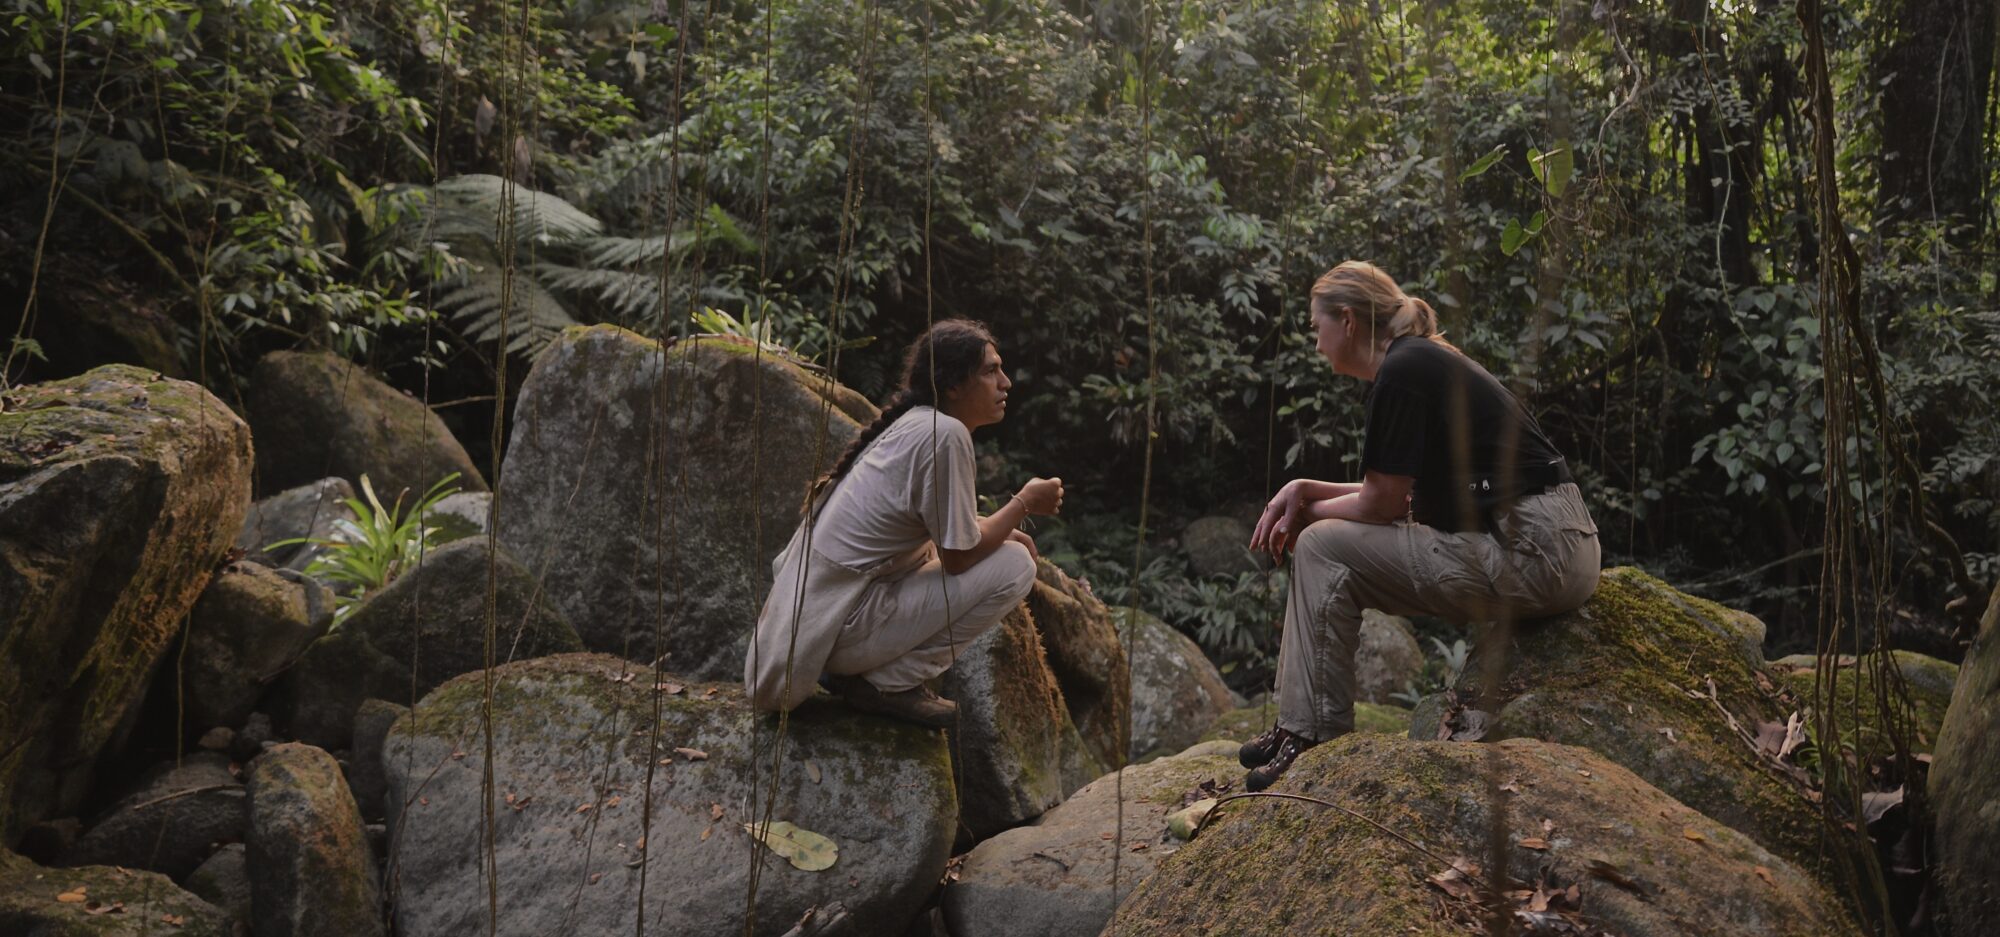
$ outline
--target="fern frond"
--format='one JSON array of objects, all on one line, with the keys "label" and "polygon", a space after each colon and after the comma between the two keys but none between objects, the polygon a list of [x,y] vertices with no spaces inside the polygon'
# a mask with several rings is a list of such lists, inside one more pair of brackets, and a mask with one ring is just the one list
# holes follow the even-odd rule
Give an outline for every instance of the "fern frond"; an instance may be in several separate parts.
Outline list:
[{"label": "fern frond", "polygon": [[[506,318],[507,352],[532,356],[565,328],[579,323],[558,297],[528,272],[517,270],[513,279],[512,299]],[[467,337],[480,343],[500,340],[503,285],[503,270],[491,267],[483,267],[466,273],[437,298],[436,305],[464,324]]]},{"label": "fern frond", "polygon": [[566,293],[591,296],[613,311],[622,320],[630,324],[656,320],[662,305],[660,288],[661,278],[658,270],[625,270],[588,267],[572,267],[550,263],[537,265],[536,273],[549,287]]}]

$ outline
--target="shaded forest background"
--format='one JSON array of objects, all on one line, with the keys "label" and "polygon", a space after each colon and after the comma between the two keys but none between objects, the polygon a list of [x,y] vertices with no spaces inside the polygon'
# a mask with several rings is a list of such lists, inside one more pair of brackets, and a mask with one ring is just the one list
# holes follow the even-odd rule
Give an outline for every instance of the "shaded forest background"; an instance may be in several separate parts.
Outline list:
[{"label": "shaded forest background", "polygon": [[[1069,482],[1068,517],[1034,531],[1044,550],[1114,599],[1146,604],[1248,674],[1271,648],[1282,586],[1265,572],[1195,577],[1171,542],[1194,517],[1251,510],[1288,476],[1353,477],[1364,391],[1313,356],[1304,295],[1317,272],[1352,256],[1376,261],[1439,309],[1447,336],[1519,390],[1581,476],[1608,553],[1769,620],[1771,656],[1811,646],[1826,492],[1811,142],[1794,7],[1778,2],[1057,2],[315,2],[311,0],[7,0],[0,35],[0,293],[8,382],[39,380],[119,359],[198,379],[234,401],[256,357],[275,348],[333,347],[436,405],[483,465],[491,456],[497,374],[517,387],[535,350],[568,323],[611,322],[663,337],[711,330],[763,337],[807,357],[878,400],[892,388],[898,350],[934,316],[967,315],[992,323],[1018,386],[1010,419],[981,442],[986,489],[1052,473]],[[1934,520],[1981,585],[2000,574],[2000,282],[1996,282],[1996,11],[1990,0],[1867,0],[1828,11],[1841,206],[1864,264],[1863,300],[1902,428],[1910,432]],[[1901,531],[1894,643],[1956,660],[1948,548]],[[1149,390],[1158,408],[1145,563],[1133,575]],[[1879,506],[1885,482],[1862,475],[1849,496]]]}]

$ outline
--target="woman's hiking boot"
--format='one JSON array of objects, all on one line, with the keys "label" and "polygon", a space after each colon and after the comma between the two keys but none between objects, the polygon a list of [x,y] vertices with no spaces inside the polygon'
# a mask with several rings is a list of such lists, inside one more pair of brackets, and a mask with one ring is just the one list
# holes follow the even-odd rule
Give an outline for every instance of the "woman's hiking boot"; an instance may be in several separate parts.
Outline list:
[{"label": "woman's hiking boot", "polygon": [[1239,760],[1243,767],[1250,769],[1258,768],[1271,761],[1278,751],[1279,741],[1283,731],[1275,724],[1262,734],[1242,744],[1239,750]]},{"label": "woman's hiking boot", "polygon": [[1251,792],[1260,792],[1271,786],[1291,765],[1303,751],[1320,743],[1283,729],[1276,729],[1278,736],[1273,754],[1265,763],[1250,770],[1246,775],[1245,788]]},{"label": "woman's hiking boot", "polygon": [[953,725],[957,711],[955,702],[941,698],[924,685],[890,693],[879,689],[864,677],[856,675],[829,675],[825,681],[826,685],[855,709],[865,712],[893,717],[931,728],[948,728]]}]

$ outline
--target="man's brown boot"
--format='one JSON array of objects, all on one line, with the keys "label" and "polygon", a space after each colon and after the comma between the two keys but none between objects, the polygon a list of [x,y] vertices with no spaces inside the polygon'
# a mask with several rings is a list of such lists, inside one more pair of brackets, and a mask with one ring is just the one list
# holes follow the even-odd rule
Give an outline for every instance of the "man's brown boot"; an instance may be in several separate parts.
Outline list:
[{"label": "man's brown boot", "polygon": [[856,675],[829,675],[826,684],[853,708],[865,712],[889,716],[931,728],[949,728],[954,723],[957,710],[956,703],[938,696],[922,685],[902,691],[886,692],[876,687],[864,677]]}]

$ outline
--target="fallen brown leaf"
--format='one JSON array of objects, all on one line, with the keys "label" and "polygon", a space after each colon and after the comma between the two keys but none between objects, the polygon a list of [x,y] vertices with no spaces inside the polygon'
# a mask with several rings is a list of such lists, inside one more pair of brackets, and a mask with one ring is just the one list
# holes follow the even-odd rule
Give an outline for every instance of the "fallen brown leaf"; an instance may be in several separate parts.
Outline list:
[{"label": "fallen brown leaf", "polygon": [[719,820],[725,815],[725,808],[719,803],[712,803],[710,814],[712,820]]},{"label": "fallen brown leaf", "polygon": [[108,903],[92,901],[86,904],[83,909],[87,914],[96,915],[123,913],[125,907],[121,901],[113,901]]},{"label": "fallen brown leaf", "polygon": [[512,803],[512,809],[518,812],[526,807],[534,798],[530,795]]},{"label": "fallen brown leaf", "polygon": [[1115,838],[1115,834],[1111,832],[1100,833],[1100,838],[1104,840],[1111,840]]},{"label": "fallen brown leaf", "polygon": [[713,826],[704,828],[699,838],[702,841],[706,841],[711,835],[713,831]]},{"label": "fallen brown leaf", "polygon": [[1587,870],[1589,874],[1635,894],[1645,896],[1645,891],[1639,883],[1623,873],[1618,867],[1601,859],[1591,860]]},{"label": "fallen brown leaf", "polygon": [[63,892],[57,895],[55,900],[62,903],[81,903],[87,900],[87,886],[79,886],[69,891]]},{"label": "fallen brown leaf", "polygon": [[618,806],[622,800],[621,796],[614,795],[603,802],[602,806],[605,808],[610,808]]},{"label": "fallen brown leaf", "polygon": [[689,747],[676,747],[673,751],[690,761],[701,761],[705,760],[710,756],[704,751]]},{"label": "fallen brown leaf", "polygon": [[1589,770],[1585,769],[1577,769],[1577,773],[1583,777],[1588,778],[1593,776]]},{"label": "fallen brown leaf", "polygon": [[1134,852],[1147,850],[1152,845],[1148,842],[1141,841],[1128,843],[1129,850]]},{"label": "fallen brown leaf", "polygon": [[817,784],[821,783],[822,777],[822,772],[818,765],[814,761],[808,760],[805,764],[806,771],[809,778],[812,783]]},{"label": "fallen brown leaf", "polygon": [[1754,873],[1767,884],[1776,887],[1776,883],[1773,874],[1770,869],[1762,865],[1754,866]]},{"label": "fallen brown leaf", "polygon": [[672,695],[683,693],[685,690],[685,686],[681,684],[669,682],[655,684],[654,689],[659,692],[663,692]]},{"label": "fallen brown leaf", "polygon": [[1703,843],[1707,841],[1707,837],[1700,832],[1692,828],[1684,828],[1683,835],[1688,840],[1699,843]]},{"label": "fallen brown leaf", "polygon": [[1545,840],[1539,837],[1528,837],[1518,841],[1517,845],[1528,849],[1540,851],[1545,851],[1550,848],[1550,844]]},{"label": "fallen brown leaf", "polygon": [[581,814],[594,809],[595,805],[592,803],[582,803],[575,808],[574,813]]},{"label": "fallen brown leaf", "polygon": [[185,922],[185,917],[168,913],[162,915],[161,922],[169,926],[178,928],[183,926]]}]

